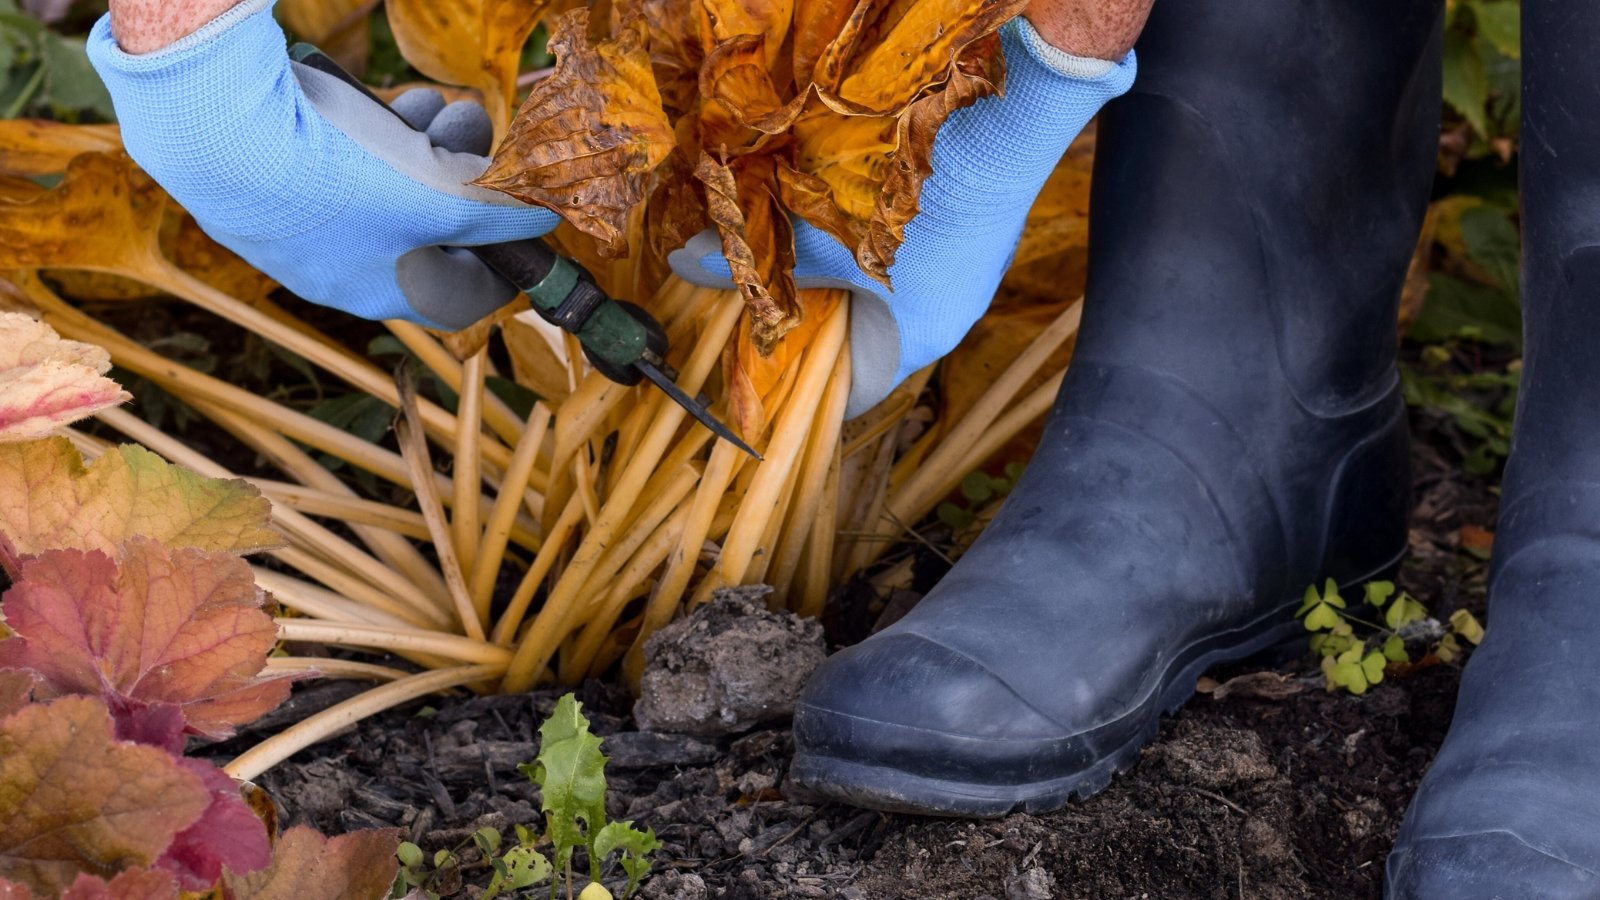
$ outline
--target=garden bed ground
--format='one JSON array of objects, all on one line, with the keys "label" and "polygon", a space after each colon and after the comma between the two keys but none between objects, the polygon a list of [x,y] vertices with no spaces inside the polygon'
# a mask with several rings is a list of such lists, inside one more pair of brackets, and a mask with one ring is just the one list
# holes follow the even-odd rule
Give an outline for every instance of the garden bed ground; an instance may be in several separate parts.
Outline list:
[{"label": "garden bed ground", "polygon": [[[1220,684],[1244,674],[1223,697],[1200,695],[1167,722],[1136,768],[1099,795],[1055,814],[973,822],[879,814],[819,802],[785,780],[792,739],[784,728],[763,729],[717,742],[632,731],[628,697],[607,685],[589,684],[579,694],[611,757],[610,812],[654,828],[665,844],[646,898],[1165,898],[1378,897],[1383,864],[1410,795],[1447,729],[1459,672],[1447,665],[1390,678],[1362,697],[1324,693],[1314,664],[1308,658],[1262,676],[1248,667],[1213,674]],[[534,756],[533,737],[559,691],[520,696],[434,700],[366,721],[356,730],[300,754],[262,778],[289,822],[309,822],[329,831],[396,825],[429,851],[456,845],[476,827],[538,821],[537,799],[514,765]],[[1482,613],[1485,529],[1492,525],[1495,499],[1489,481],[1465,475],[1452,463],[1451,430],[1430,416],[1418,416],[1412,554],[1400,581],[1441,619],[1461,605]],[[331,683],[310,686],[261,726],[271,729],[348,694],[354,687]],[[224,756],[240,745],[214,748]]]}]

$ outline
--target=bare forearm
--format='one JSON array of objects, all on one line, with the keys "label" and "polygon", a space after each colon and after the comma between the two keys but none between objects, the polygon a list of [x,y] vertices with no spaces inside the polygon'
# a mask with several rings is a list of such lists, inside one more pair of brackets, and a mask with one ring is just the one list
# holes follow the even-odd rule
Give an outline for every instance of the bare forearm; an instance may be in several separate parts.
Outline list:
[{"label": "bare forearm", "polygon": [[1117,61],[1123,58],[1133,46],[1144,26],[1155,0],[1032,0],[1025,12],[1026,17],[1043,39],[1054,47],[1076,56]]},{"label": "bare forearm", "polygon": [[240,0],[110,0],[113,34],[119,46],[127,53],[140,54],[158,50],[190,34],[237,4]]}]

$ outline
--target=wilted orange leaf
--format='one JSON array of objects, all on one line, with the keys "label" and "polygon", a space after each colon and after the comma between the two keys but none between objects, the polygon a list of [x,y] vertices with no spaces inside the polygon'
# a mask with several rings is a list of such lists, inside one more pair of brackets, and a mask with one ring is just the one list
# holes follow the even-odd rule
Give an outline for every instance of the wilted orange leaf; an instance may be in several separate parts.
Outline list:
[{"label": "wilted orange leaf", "polygon": [[[792,50],[792,69],[796,86],[802,90],[818,82],[817,77],[818,64],[830,47],[837,44],[851,18],[864,19],[871,5],[870,0],[807,0],[798,4],[794,11]],[[840,45],[835,51],[835,58],[842,58],[852,47]],[[837,88],[836,78],[822,84],[827,90]]]},{"label": "wilted orange leaf", "polygon": [[111,715],[98,698],[75,697],[26,706],[0,722],[0,875],[49,897],[66,890],[81,872],[107,879],[126,867],[151,865],[178,833],[197,820],[210,803],[209,792],[197,777],[180,769],[165,750],[113,740]]},{"label": "wilted orange leaf", "polygon": [[43,437],[60,427],[131,399],[116,382],[102,376],[111,368],[109,354],[102,348],[78,342],[62,340],[51,327],[23,313],[0,312],[0,444]]},{"label": "wilted orange leaf", "polygon": [[789,32],[796,4],[794,0],[700,0],[701,30],[702,47],[708,51],[719,44],[741,36],[762,36],[765,42],[763,50],[766,68],[773,71],[773,79],[779,88],[793,92],[792,79],[777,71],[778,58]]},{"label": "wilted orange leaf", "polygon": [[88,153],[73,158],[59,186],[28,201],[0,203],[0,269],[23,269],[65,267],[130,274],[163,268],[159,247],[159,235],[166,198],[158,186],[123,155]]},{"label": "wilted orange leaf", "polygon": [[[760,34],[741,34],[720,43],[706,56],[700,72],[700,92],[708,102],[720,105],[734,123],[764,134],[780,134],[788,129],[800,113],[808,94],[800,93],[785,101],[771,77],[768,66],[767,36]],[[724,142],[711,135],[704,135],[702,139],[708,146],[715,147]],[[708,111],[702,111],[703,120]]]},{"label": "wilted orange leaf", "polygon": [[526,100],[487,173],[475,183],[554,210],[599,242],[603,255],[618,257],[627,255],[627,217],[645,195],[647,174],[666,158],[676,142],[663,107],[640,31],[626,27],[614,38],[592,45],[587,37],[588,10],[575,10],[558,18],[549,46],[558,60],[554,73],[539,82]]},{"label": "wilted orange leaf", "polygon": [[298,826],[285,831],[274,848],[272,865],[250,876],[228,875],[225,880],[227,896],[236,900],[376,900],[386,897],[398,870],[395,853],[399,843],[399,833],[393,830],[369,830],[328,838],[307,827]]},{"label": "wilted orange leaf", "polygon": [[0,174],[19,176],[34,176],[60,173],[66,169],[70,160],[84,152],[114,153],[121,150],[120,129],[114,125],[73,125],[34,119],[0,120]]},{"label": "wilted orange leaf", "polygon": [[784,374],[798,358],[831,315],[836,313],[845,294],[836,290],[813,290],[798,293],[804,311],[799,324],[775,343],[768,354],[761,354],[752,335],[752,323],[748,316],[741,321],[739,339],[730,344],[723,360],[729,412],[740,434],[752,441],[765,430],[767,419],[766,413],[768,400]]},{"label": "wilted orange leaf", "polygon": [[895,150],[889,162],[864,241],[857,246],[857,260],[864,272],[885,278],[903,238],[905,225],[918,213],[922,184],[933,173],[932,160],[933,144],[938,131],[952,113],[998,91],[997,84],[1003,80],[1003,61],[997,37],[990,35],[974,43],[972,52],[951,68],[945,89],[914,101],[897,123]]},{"label": "wilted orange leaf", "polygon": [[495,123],[497,134],[504,134],[517,93],[516,82],[522,50],[549,3],[530,0],[390,0],[385,6],[397,45],[406,59],[419,71],[440,82],[477,88],[485,95],[485,105]]},{"label": "wilted orange leaf", "polygon": [[278,0],[275,11],[281,22],[297,39],[312,43],[346,69],[358,75],[365,74],[370,44],[370,14],[376,3],[372,0]]},{"label": "wilted orange leaf", "polygon": [[246,563],[232,556],[191,549],[170,550],[153,541],[135,538],[124,545],[121,562],[100,551],[53,550],[23,562],[5,599],[6,620],[17,636],[0,643],[0,667],[24,669],[40,676],[35,695],[101,694],[115,707],[170,705],[181,709],[190,731],[219,738],[281,704],[288,697],[288,680],[258,678],[276,641],[277,625],[262,609],[267,599]]},{"label": "wilted orange leaf", "polygon": [[770,353],[774,343],[799,322],[800,314],[793,277],[794,249],[792,226],[770,187],[776,178],[771,160],[756,156],[735,162],[735,168],[719,163],[703,151],[694,175],[705,185],[709,215],[721,238],[723,251],[752,321],[751,335],[761,353]]},{"label": "wilted orange leaf", "polygon": [[212,479],[170,464],[142,447],[127,444],[105,454],[86,469],[80,455],[64,437],[26,443],[0,444],[0,562],[9,554],[30,555],[53,549],[99,550],[114,555],[128,539],[140,535],[173,547],[188,547],[217,552],[245,553],[282,545],[281,537],[269,527],[270,506],[254,487],[240,480]]},{"label": "wilted orange leaf", "polygon": [[1006,21],[1021,13],[1028,0],[896,0],[885,5],[845,66],[836,96],[827,98],[841,110],[859,114],[898,114],[924,91],[945,80],[968,45],[995,32]]}]

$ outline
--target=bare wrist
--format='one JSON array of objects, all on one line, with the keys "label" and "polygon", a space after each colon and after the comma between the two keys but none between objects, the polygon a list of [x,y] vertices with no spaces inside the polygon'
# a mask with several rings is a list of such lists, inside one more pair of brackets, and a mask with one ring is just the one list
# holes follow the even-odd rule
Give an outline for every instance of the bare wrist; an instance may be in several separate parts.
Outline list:
[{"label": "bare wrist", "polygon": [[196,31],[237,4],[238,0],[134,0],[110,0],[110,10],[113,36],[123,51],[130,54],[143,54],[159,50]]},{"label": "bare wrist", "polygon": [[1132,49],[1150,13],[1154,0],[1032,0],[1024,14],[1042,39],[1059,50],[1079,57],[1119,61]]}]

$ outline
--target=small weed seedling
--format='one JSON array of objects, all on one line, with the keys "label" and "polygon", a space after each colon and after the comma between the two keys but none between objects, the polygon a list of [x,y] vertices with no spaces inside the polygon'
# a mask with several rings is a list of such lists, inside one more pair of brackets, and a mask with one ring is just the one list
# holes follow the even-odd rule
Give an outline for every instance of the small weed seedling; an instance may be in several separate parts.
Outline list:
[{"label": "small weed seedling", "polygon": [[[1320,594],[1314,585],[1307,587],[1303,604],[1297,614],[1312,634],[1310,648],[1319,655],[1328,690],[1343,688],[1358,696],[1382,680],[1389,663],[1412,663],[1406,640],[1427,631],[1419,626],[1430,621],[1426,606],[1403,590],[1397,594],[1394,583],[1385,580],[1365,584],[1365,603],[1381,615],[1382,623],[1361,618],[1349,611],[1335,581],[1329,578]],[[1461,640],[1475,645],[1483,639],[1483,627],[1471,613],[1459,609],[1423,655],[1448,663],[1461,654]],[[1362,638],[1354,632],[1357,624],[1373,632]]]},{"label": "small weed seedling", "polygon": [[[541,727],[541,749],[536,761],[518,767],[541,789],[547,831],[540,837],[523,825],[516,826],[517,843],[503,850],[500,832],[488,827],[478,830],[470,838],[492,876],[481,897],[490,900],[507,891],[524,889],[549,880],[549,895],[553,900],[564,882],[567,898],[572,899],[572,864],[576,849],[585,849],[591,882],[578,896],[580,900],[611,900],[612,895],[600,882],[605,862],[615,853],[620,853],[620,865],[628,877],[624,897],[631,896],[650,867],[650,857],[660,846],[652,830],[636,830],[630,822],[608,822],[605,811],[605,756],[600,753],[601,738],[589,732],[589,725],[572,693],[561,698],[553,714]],[[436,851],[429,867],[424,851],[413,843],[403,843],[397,852],[402,866],[392,894],[397,898],[418,892],[432,900],[457,892],[461,886],[463,865],[459,854],[468,844],[464,841],[453,849]],[[536,848],[548,842],[551,858]]]}]

